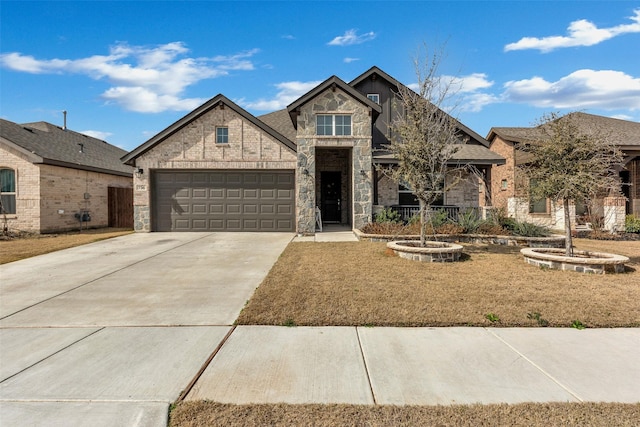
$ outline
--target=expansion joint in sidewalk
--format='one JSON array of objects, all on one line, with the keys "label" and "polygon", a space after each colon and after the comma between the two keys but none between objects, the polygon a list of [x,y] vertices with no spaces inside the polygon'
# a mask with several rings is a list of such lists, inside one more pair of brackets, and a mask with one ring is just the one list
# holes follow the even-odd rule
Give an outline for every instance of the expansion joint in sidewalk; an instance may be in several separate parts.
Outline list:
[{"label": "expansion joint in sidewalk", "polygon": [[375,394],[371,380],[371,378],[369,370],[361,341],[359,331],[359,327],[356,327],[356,333],[358,341],[358,343],[364,366],[369,387],[373,401],[374,405],[378,405]]}]

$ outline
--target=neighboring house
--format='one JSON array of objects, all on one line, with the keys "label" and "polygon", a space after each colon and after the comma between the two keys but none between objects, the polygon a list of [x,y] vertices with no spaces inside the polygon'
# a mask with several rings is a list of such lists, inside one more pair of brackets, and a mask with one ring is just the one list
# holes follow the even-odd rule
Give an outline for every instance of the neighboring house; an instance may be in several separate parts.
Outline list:
[{"label": "neighboring house", "polygon": [[100,140],[44,122],[20,124],[0,119],[0,195],[3,209],[0,215],[0,227],[4,229],[44,233],[92,227],[132,227],[132,182],[133,168],[122,164],[120,158],[127,152]]},{"label": "neighboring house", "polygon": [[[371,221],[375,208],[414,202],[410,192],[377,172],[376,165],[396,162],[383,147],[391,138],[389,124],[396,113],[392,100],[399,83],[376,66],[348,84],[336,76],[332,76],[282,110],[255,117],[222,95],[214,97],[123,157],[122,161],[136,168],[134,198],[135,229],[141,231],[187,231],[205,230],[248,231],[295,231],[301,234],[314,234],[319,216],[324,223],[334,223],[359,228]],[[472,163],[484,172],[488,181],[491,164],[504,162],[503,158],[487,149],[490,143],[460,123],[464,140],[452,163]],[[478,207],[484,204],[486,194],[477,176],[469,176],[464,183],[444,196],[443,204],[465,207]]]},{"label": "neighboring house", "polygon": [[[491,144],[491,150],[507,159],[505,165],[497,165],[492,168],[492,205],[504,209],[508,215],[519,220],[542,224],[555,228],[562,228],[564,213],[561,204],[556,204],[548,200],[530,200],[527,191],[529,183],[518,177],[518,165],[527,162],[527,156],[523,151],[518,149],[519,145],[534,142],[540,135],[538,127],[493,127],[487,137]],[[594,201],[591,214],[602,217],[610,230],[619,229],[624,226],[624,214],[640,215],[640,123],[577,112],[570,115],[584,133],[601,132],[619,147],[624,156],[623,164],[619,165],[620,195],[624,197],[609,197]],[[569,206],[573,225],[577,217],[588,213],[586,204],[579,201]]]}]

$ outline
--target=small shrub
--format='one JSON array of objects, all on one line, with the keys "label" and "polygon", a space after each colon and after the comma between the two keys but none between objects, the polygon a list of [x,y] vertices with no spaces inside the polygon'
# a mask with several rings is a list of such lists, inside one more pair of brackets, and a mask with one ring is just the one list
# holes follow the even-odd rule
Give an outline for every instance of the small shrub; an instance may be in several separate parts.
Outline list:
[{"label": "small shrub", "polygon": [[462,227],[464,233],[475,233],[483,221],[478,215],[476,209],[467,209],[459,214],[457,219],[456,224]]},{"label": "small shrub", "polygon": [[446,210],[442,209],[438,209],[440,210],[433,211],[430,216],[430,223],[434,229],[448,222],[449,222],[448,214]]},{"label": "small shrub", "polygon": [[550,235],[550,230],[546,227],[535,224],[524,222],[520,222],[514,221],[514,227],[512,230],[513,234],[520,236],[527,237],[546,237]]},{"label": "small shrub", "polygon": [[401,223],[383,222],[381,223],[375,222],[373,223],[369,223],[362,227],[361,231],[366,234],[376,234],[391,235],[395,235],[402,232],[404,227]]},{"label": "small shrub", "polygon": [[464,228],[459,225],[455,223],[445,223],[441,225],[440,225],[435,228],[435,233],[433,234],[450,234],[448,235],[457,234],[461,234],[464,232]]},{"label": "small shrub", "polygon": [[640,218],[635,216],[636,215],[627,215],[625,218],[625,232],[630,233],[640,233]]},{"label": "small shrub", "polygon": [[507,234],[507,230],[498,224],[491,221],[483,221],[478,227],[475,232],[478,234],[491,235],[502,235]]},{"label": "small shrub", "polygon": [[385,208],[375,215],[375,223],[390,223],[394,224],[398,223],[402,223],[402,221],[400,213],[396,211],[391,208]]}]

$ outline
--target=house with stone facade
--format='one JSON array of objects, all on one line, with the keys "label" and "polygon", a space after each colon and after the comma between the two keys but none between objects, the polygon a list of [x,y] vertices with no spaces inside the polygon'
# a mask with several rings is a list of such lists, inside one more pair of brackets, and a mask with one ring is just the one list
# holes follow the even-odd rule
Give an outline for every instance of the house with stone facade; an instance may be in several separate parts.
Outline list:
[{"label": "house with stone facade", "polygon": [[[559,229],[564,226],[564,212],[561,204],[557,205],[550,200],[530,200],[527,191],[529,183],[518,177],[518,166],[527,162],[527,155],[519,147],[536,141],[540,136],[540,130],[536,127],[492,127],[486,139],[490,142],[490,149],[506,159],[505,164],[493,166],[491,173],[492,178],[491,185],[492,203],[494,207],[504,209],[508,216],[524,221],[536,223]],[[584,202],[576,201],[570,205],[570,213],[572,224],[577,224],[576,218],[587,214],[588,207],[591,214],[603,219],[607,230],[621,230],[624,226],[624,218],[626,214],[640,215],[640,123],[578,112],[570,114],[585,135],[595,132],[603,134],[619,147],[624,156],[624,161],[618,167],[620,182],[620,193],[594,200],[590,207]]]},{"label": "house with stone facade", "polygon": [[[300,234],[313,234],[321,223],[333,223],[358,228],[371,221],[376,209],[415,203],[409,190],[395,183],[379,172],[376,165],[396,162],[385,148],[392,137],[390,124],[398,111],[394,101],[400,83],[377,67],[373,67],[349,83],[333,75],[284,109],[256,117],[220,94],[186,115],[123,157],[123,162],[134,167],[134,205],[135,229],[139,231],[294,231]],[[461,145],[451,165],[472,164],[484,173],[484,180],[470,174],[462,184],[445,194],[441,203],[462,208],[483,206],[486,199],[491,166],[505,161],[500,155],[490,151],[488,141],[460,123]]]},{"label": "house with stone facade", "polygon": [[112,226],[117,227],[132,227],[132,182],[133,168],[119,161],[126,151],[95,138],[45,122],[20,124],[0,119],[0,194],[1,200],[0,227],[6,231],[22,231],[42,233]]}]

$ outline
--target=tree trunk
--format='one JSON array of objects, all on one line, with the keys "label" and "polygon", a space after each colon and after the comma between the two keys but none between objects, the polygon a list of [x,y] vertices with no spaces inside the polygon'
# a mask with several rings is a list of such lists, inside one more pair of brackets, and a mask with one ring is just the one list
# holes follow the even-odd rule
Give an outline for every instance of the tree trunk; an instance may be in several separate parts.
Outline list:
[{"label": "tree trunk", "polygon": [[564,225],[566,237],[565,242],[565,256],[573,256],[573,250],[571,230],[571,224],[569,208],[569,201],[568,197],[563,199],[564,219]]},{"label": "tree trunk", "polygon": [[426,240],[427,218],[427,213],[426,209],[427,205],[425,204],[423,200],[419,200],[420,210],[420,221],[421,225],[420,230],[420,247],[426,247]]}]

